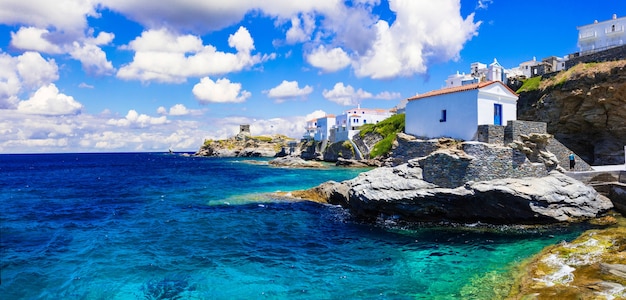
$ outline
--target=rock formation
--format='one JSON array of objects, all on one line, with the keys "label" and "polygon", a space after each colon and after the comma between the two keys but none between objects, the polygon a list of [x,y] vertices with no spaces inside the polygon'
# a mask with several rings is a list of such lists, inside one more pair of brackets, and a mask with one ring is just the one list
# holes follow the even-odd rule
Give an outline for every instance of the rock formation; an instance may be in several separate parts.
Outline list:
[{"label": "rock formation", "polygon": [[529,120],[547,123],[548,133],[553,134],[555,138],[579,155],[587,162],[593,165],[624,164],[624,147],[626,143],[626,60],[621,61],[578,65],[549,79],[542,80],[539,89],[531,92],[522,92],[518,101],[518,120]]},{"label": "rock formation", "polygon": [[504,146],[499,146],[476,142],[465,142],[455,147],[439,149],[423,157],[415,158],[396,167],[382,167],[363,173],[356,178],[339,183],[328,182],[301,194],[296,191],[293,196],[309,197],[326,199],[328,203],[342,205],[358,216],[374,219],[383,216],[398,218],[406,221],[471,223],[476,222],[495,224],[542,224],[558,222],[572,222],[595,217],[613,207],[611,201],[598,193],[592,188],[553,169],[549,160],[539,163],[533,163],[519,150]]},{"label": "rock formation", "polygon": [[269,165],[281,167],[302,168],[322,168],[326,167],[324,164],[316,161],[308,161],[296,156],[287,156],[281,157],[269,161]]},{"label": "rock formation", "polygon": [[282,135],[264,136],[255,137],[239,134],[237,136],[224,140],[207,140],[194,155],[199,156],[228,157],[274,157],[286,155],[298,148],[289,145],[293,140]]}]

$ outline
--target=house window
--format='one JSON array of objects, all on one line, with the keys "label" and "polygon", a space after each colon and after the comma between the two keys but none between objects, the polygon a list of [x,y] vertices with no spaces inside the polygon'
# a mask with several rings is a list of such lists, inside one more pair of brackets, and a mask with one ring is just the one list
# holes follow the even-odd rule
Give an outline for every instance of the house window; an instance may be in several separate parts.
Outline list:
[{"label": "house window", "polygon": [[615,25],[612,25],[612,32],[615,32]]},{"label": "house window", "polygon": [[366,124],[367,124],[367,120],[365,118],[363,123]]},{"label": "house window", "polygon": [[445,109],[441,111],[441,117],[439,121],[442,122],[446,122],[447,120],[447,109],[446,111]]}]

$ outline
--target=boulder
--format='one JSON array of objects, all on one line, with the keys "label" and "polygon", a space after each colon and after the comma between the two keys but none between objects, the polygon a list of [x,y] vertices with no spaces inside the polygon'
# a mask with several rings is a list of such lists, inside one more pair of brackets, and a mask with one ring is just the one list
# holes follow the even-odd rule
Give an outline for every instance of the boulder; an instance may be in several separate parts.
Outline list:
[{"label": "boulder", "polygon": [[313,161],[308,161],[296,156],[284,156],[286,157],[281,157],[273,159],[274,160],[269,161],[269,165],[282,167],[301,168],[323,168],[327,166],[319,162]]}]

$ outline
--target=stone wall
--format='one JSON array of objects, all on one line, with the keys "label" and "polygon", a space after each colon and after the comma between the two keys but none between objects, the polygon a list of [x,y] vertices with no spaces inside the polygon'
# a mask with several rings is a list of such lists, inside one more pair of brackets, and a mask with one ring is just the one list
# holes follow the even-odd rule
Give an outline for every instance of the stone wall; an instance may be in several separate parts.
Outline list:
[{"label": "stone wall", "polygon": [[429,156],[418,160],[419,165],[423,169],[422,174],[425,181],[430,182],[442,187],[451,188],[459,187],[470,181],[482,181],[507,178],[541,177],[546,176],[548,172],[545,165],[540,163],[531,163],[523,153],[507,146],[488,144],[480,142],[465,142],[461,144],[462,153],[460,150],[457,154],[452,154],[448,151],[443,151],[435,152]]},{"label": "stone wall", "polygon": [[439,149],[439,144],[438,140],[425,140],[417,139],[416,137],[402,133],[398,133],[391,152],[390,158],[385,164],[389,166],[396,166],[407,162],[412,159],[426,156]]},{"label": "stone wall", "polygon": [[477,140],[480,142],[495,144],[504,144],[504,137],[505,127],[497,125],[479,125],[477,131]]},{"label": "stone wall", "polygon": [[569,59],[565,63],[565,68],[568,69],[580,63],[613,61],[616,60],[626,59],[626,45],[621,46],[599,51],[594,53],[586,54],[575,53],[569,55]]},{"label": "stone wall", "polygon": [[504,145],[520,139],[520,135],[528,135],[532,133],[537,133],[542,134],[547,133],[547,124],[543,122],[522,121],[518,120],[514,120],[512,121],[508,121],[505,129],[504,130]]}]

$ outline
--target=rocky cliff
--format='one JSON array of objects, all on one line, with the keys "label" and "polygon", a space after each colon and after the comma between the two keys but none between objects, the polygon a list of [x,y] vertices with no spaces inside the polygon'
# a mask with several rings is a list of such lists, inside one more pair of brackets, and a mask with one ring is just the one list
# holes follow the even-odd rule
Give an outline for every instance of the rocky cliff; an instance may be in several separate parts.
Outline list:
[{"label": "rocky cliff", "polygon": [[294,140],[282,135],[262,136],[250,136],[239,135],[225,140],[206,140],[200,148],[194,155],[199,156],[228,157],[272,157],[289,155],[291,151],[296,151],[300,148],[294,146],[291,148],[290,143]]},{"label": "rocky cliff", "polygon": [[548,133],[553,134],[556,139],[575,152],[587,162],[593,165],[624,164],[624,147],[626,143],[626,60],[612,62],[580,64],[566,71],[561,72],[550,78],[542,79],[537,86],[520,93],[520,97],[518,101],[518,119],[542,122],[547,122]]}]

